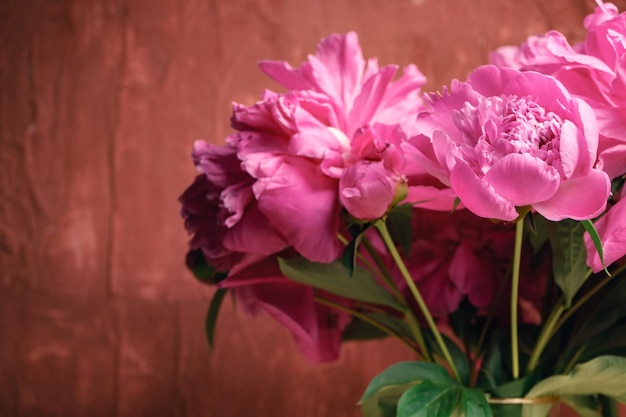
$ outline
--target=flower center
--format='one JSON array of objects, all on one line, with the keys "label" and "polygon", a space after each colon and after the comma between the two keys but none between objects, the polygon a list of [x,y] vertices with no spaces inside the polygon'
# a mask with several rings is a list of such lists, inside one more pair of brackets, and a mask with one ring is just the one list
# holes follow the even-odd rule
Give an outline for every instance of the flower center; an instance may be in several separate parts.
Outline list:
[{"label": "flower center", "polygon": [[455,122],[463,134],[462,143],[458,144],[463,159],[468,161],[477,174],[483,175],[490,169],[492,165],[505,156],[512,153],[526,154],[534,156],[561,171],[561,164],[559,155],[561,127],[563,122],[560,116],[543,108],[530,97],[519,97],[513,95],[509,96],[488,97],[475,107],[468,103],[454,114]]}]

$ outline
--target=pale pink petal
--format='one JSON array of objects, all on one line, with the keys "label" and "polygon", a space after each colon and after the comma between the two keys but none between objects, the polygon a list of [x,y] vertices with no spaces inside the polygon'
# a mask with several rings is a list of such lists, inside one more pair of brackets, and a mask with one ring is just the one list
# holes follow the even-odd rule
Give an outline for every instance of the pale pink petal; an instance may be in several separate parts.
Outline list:
[{"label": "pale pink petal", "polygon": [[316,55],[308,57],[311,67],[312,75],[319,89],[331,97],[344,109],[349,109],[358,93],[365,67],[365,62],[358,41],[358,35],[354,32],[350,32],[345,35],[334,34],[325,38],[319,43]]},{"label": "pale pink petal", "polygon": [[[318,159],[323,159],[328,150],[340,150],[348,145],[348,140],[342,132],[336,129],[329,129],[329,127],[319,122],[319,120],[303,109],[297,109],[295,113],[295,118],[298,128],[298,133],[292,136],[289,142],[288,152],[292,154]],[[346,143],[341,143],[343,138]]]},{"label": "pale pink petal", "polygon": [[485,96],[500,96],[505,90],[505,88],[509,82],[519,75],[519,72],[513,69],[497,67],[493,65],[482,65],[467,76],[467,81],[475,91]]},{"label": "pale pink petal", "polygon": [[420,89],[426,82],[426,77],[419,71],[415,65],[408,65],[403,70],[402,76],[389,85],[385,93],[382,104],[379,108],[375,118],[377,122],[389,124],[401,122],[404,119],[409,119],[412,124],[416,115],[422,108],[422,101]]},{"label": "pale pink petal", "polygon": [[595,163],[597,155],[599,140],[599,135],[598,122],[594,111],[588,103],[581,99],[573,99],[572,103],[578,111],[578,126],[582,127],[581,132],[582,136],[578,136],[578,142],[585,144],[580,148],[579,167],[575,170],[578,175],[586,173]]},{"label": "pale pink petal", "polygon": [[259,61],[259,67],[265,74],[284,87],[290,90],[303,90],[309,88],[310,84],[303,75],[300,69],[295,69],[291,67],[291,65],[283,61],[266,61]]},{"label": "pale pink petal", "polygon": [[[433,186],[417,185],[408,187],[408,195],[404,201],[413,204],[417,207],[431,210],[444,211],[452,211],[455,207],[455,202],[458,197],[454,190],[447,188],[440,188]],[[457,211],[466,207],[461,203],[456,206]]]},{"label": "pale pink petal", "polygon": [[562,182],[558,190],[553,197],[545,201],[533,204],[533,208],[547,219],[554,221],[558,221],[568,218],[576,220],[592,219],[600,214],[605,210],[610,191],[610,181],[608,175],[604,172],[593,168],[588,175],[567,180]]},{"label": "pale pink petal", "polygon": [[536,102],[547,110],[558,114],[562,114],[569,104],[571,96],[562,84],[552,77],[535,72],[530,71],[528,72],[522,72],[512,80],[508,84],[503,92],[505,94],[515,95],[519,97],[531,96]]},{"label": "pale pink petal", "polygon": [[[435,130],[440,130],[445,132],[453,138],[459,130],[451,116],[452,112],[461,108],[467,103],[476,106],[479,102],[481,98],[479,94],[473,90],[469,84],[460,82],[456,80],[452,80],[450,94],[444,86],[443,93],[439,94],[432,93],[426,96],[426,100],[430,103],[432,109],[419,113],[415,125],[417,132],[431,138]],[[480,132],[475,133],[480,134]]]},{"label": "pale pink petal", "polygon": [[616,145],[603,150],[599,155],[598,160],[597,168],[601,169],[607,173],[611,179],[616,178],[625,174],[626,174],[626,143],[622,144]]},{"label": "pale pink petal", "polygon": [[514,205],[496,193],[493,188],[485,181],[479,179],[472,169],[463,161],[459,161],[453,169],[450,175],[451,186],[458,195],[461,201],[468,210],[481,217],[492,219],[511,221],[516,219],[518,215]]},{"label": "pale pink petal", "polygon": [[394,75],[397,70],[397,66],[390,65],[385,67],[380,71],[366,80],[362,87],[360,92],[354,101],[352,108],[349,113],[347,131],[349,137],[355,133],[355,130],[368,123],[375,120],[375,115],[382,103],[388,86]]},{"label": "pale pink petal", "polygon": [[[497,194],[507,200],[515,206],[521,207],[547,200],[555,194],[560,185],[560,177],[557,170],[540,159],[526,154],[508,154],[491,167],[482,180],[487,182]],[[466,205],[466,201],[462,198]]]},{"label": "pale pink petal", "polygon": [[[580,143],[578,139],[579,135],[579,129],[570,121],[566,119],[561,128],[560,144],[559,142],[561,163],[565,178],[569,178],[573,176],[578,167],[580,157],[584,158],[583,161],[588,161],[590,156],[581,155]],[[591,168],[587,162],[587,170]]]}]

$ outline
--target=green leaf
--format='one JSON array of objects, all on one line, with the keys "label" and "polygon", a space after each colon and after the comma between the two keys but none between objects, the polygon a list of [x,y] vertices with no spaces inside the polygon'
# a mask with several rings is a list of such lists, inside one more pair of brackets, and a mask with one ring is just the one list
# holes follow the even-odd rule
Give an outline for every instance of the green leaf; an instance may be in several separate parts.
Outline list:
[{"label": "green leaf", "polygon": [[219,288],[214,294],[210,303],[209,307],[205,321],[205,328],[209,346],[212,349],[214,345],[214,333],[218,315],[221,306],[224,298],[228,290],[224,288]]},{"label": "green leaf", "polygon": [[[469,362],[467,357],[455,342],[445,335],[441,335],[463,382],[467,384],[469,383]],[[440,347],[433,335],[429,330],[424,330],[424,334],[428,343],[429,347],[432,351],[437,353],[440,357],[444,357]]]},{"label": "green leaf", "polygon": [[410,256],[413,239],[412,233],[413,227],[412,228],[413,204],[404,204],[395,207],[387,214],[387,226],[393,241],[400,245],[404,252],[405,256]]},{"label": "green leaf", "polygon": [[363,237],[365,232],[372,226],[372,223],[362,224],[353,224],[349,226],[349,230],[352,238],[342,253],[341,262],[348,271],[350,276],[354,273],[354,269],[356,264],[356,259],[358,252],[358,247]]},{"label": "green leaf", "polygon": [[476,385],[479,387],[492,392],[500,383],[502,379],[502,357],[498,343],[496,342],[496,338],[492,335],[486,347]]},{"label": "green leaf", "polygon": [[568,347],[570,353],[575,351],[584,345],[589,344],[589,348],[593,351],[597,346],[598,339],[602,339],[609,333],[609,329],[614,329],[617,323],[626,318],[626,309],[623,308],[626,303],[626,280],[615,277],[611,281],[601,293],[603,297],[597,297],[599,302],[595,305],[588,304],[587,308],[584,307],[577,318],[576,329]]},{"label": "green leaf", "polygon": [[525,397],[532,398],[556,395],[604,395],[621,402],[626,402],[626,358],[614,356],[601,356],[583,364],[577,365],[569,375],[558,375],[547,378],[535,385]]},{"label": "green leaf", "polygon": [[357,265],[352,276],[339,261],[327,264],[311,262],[301,257],[288,259],[278,258],[281,273],[287,277],[297,282],[330,292],[351,299],[390,307],[400,312],[404,311],[405,307],[393,298],[376,280],[368,270]]},{"label": "green leaf", "polygon": [[372,379],[361,399],[360,402],[364,402],[382,390],[392,386],[396,386],[419,383],[425,381],[437,382],[448,384],[454,382],[445,368],[440,365],[428,362],[414,361],[406,361],[397,363],[389,367]]},{"label": "green leaf", "polygon": [[588,220],[580,221],[589,235],[597,251],[603,267],[607,275],[611,276],[605,264],[604,259],[604,255],[601,240],[595,227],[592,221]]},{"label": "green leaf", "polygon": [[[386,337],[388,334],[364,320],[355,317],[350,324],[344,331],[342,335],[342,340],[363,340]],[[399,318],[386,314],[363,312],[364,315],[388,328],[398,335],[405,336],[412,340],[413,336],[407,324]]]},{"label": "green leaf", "polygon": [[473,389],[465,387],[462,387],[461,405],[464,417],[492,417],[492,410],[487,401],[485,393],[479,389]]},{"label": "green leaf", "polygon": [[546,227],[547,220],[543,217],[531,212],[527,217],[530,221],[528,222],[530,230],[528,237],[530,244],[533,249],[533,253],[536,254],[542,250],[548,238]]},{"label": "green leaf", "polygon": [[364,401],[360,402],[361,413],[363,417],[396,417],[397,413],[397,403],[399,399],[409,387],[413,386],[416,383],[409,383],[411,384],[395,385],[391,385],[382,389]]},{"label": "green leaf", "polygon": [[585,229],[583,225],[579,222],[567,219],[556,224],[552,223],[549,232],[549,238],[553,253],[553,271],[556,283],[563,292],[566,308],[570,307],[573,299],[587,278],[589,269],[586,264],[586,249],[584,243],[583,236]]},{"label": "green leaf", "polygon": [[208,264],[204,255],[201,249],[189,251],[186,256],[186,263],[197,279],[202,282],[208,284],[216,284],[227,277],[227,272],[217,270],[212,265]]},{"label": "green leaf", "polygon": [[430,381],[425,381],[417,385],[412,386],[403,394],[398,403],[397,417],[451,417],[457,409],[461,400],[462,392],[462,387],[453,381],[446,383]]},{"label": "green leaf", "polygon": [[456,210],[458,206],[461,202],[461,199],[458,197],[456,197],[453,203],[453,206],[451,210],[451,214],[453,214]]},{"label": "green leaf", "polygon": [[497,397],[502,398],[517,398],[522,397],[527,390],[527,386],[529,381],[529,376],[511,381],[501,385],[494,389],[494,393]]}]

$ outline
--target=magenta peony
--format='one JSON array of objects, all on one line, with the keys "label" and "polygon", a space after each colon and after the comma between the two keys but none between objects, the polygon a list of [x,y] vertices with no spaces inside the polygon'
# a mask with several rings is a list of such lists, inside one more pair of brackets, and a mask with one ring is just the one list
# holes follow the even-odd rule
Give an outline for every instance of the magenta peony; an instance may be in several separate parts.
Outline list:
[{"label": "magenta peony", "polygon": [[[414,66],[408,66],[399,80],[391,81],[397,67],[389,66],[379,69],[375,60],[364,61],[355,32],[345,35],[332,35],[320,42],[317,54],[296,69],[283,62],[261,62],[261,69],[291,91],[283,94],[265,92],[262,101],[252,106],[234,105],[233,125],[238,131],[227,140],[235,150],[243,168],[255,180],[250,184],[253,196],[251,201],[293,248],[306,258],[314,261],[327,262],[337,259],[340,249],[337,236],[339,230],[339,214],[343,206],[353,217],[366,220],[382,216],[392,203],[396,188],[406,182],[401,171],[405,162],[397,149],[401,139],[403,126],[408,126],[421,104],[419,88],[426,80]],[[365,187],[354,187],[354,181],[363,177],[374,179]],[[377,209],[362,209],[377,205]],[[379,187],[379,178],[385,186]]]},{"label": "magenta peony", "polygon": [[[328,307],[314,306],[312,292],[286,280],[275,267],[272,274],[263,273],[266,262],[274,262],[277,254],[286,252],[291,256],[300,255],[313,262],[330,262],[338,259],[343,248],[337,236],[343,231],[342,210],[360,220],[372,220],[383,216],[406,187],[408,179],[403,173],[417,171],[407,164],[400,147],[422,102],[419,90],[426,80],[414,65],[407,66],[395,82],[396,65],[379,68],[375,59],[363,60],[356,33],[331,35],[320,42],[317,53],[296,69],[283,62],[261,62],[260,69],[289,90],[284,93],[266,91],[259,102],[251,106],[233,104],[232,126],[237,131],[229,136],[224,146],[216,146],[200,140],[194,144],[193,159],[200,174],[180,199],[187,229],[192,235],[188,265],[192,264],[199,249],[208,264],[228,276],[219,286],[228,287],[235,286],[249,308],[266,311],[290,329],[302,350],[311,360],[330,360],[336,358],[340,341],[339,334],[346,320],[330,320],[337,324],[331,328],[324,322]],[[270,297],[273,288],[285,297]],[[298,304],[311,306],[308,310],[299,310]],[[428,188],[424,194],[436,194]]]},{"label": "magenta peony", "polygon": [[432,109],[418,115],[417,128],[420,134],[411,139],[415,156],[429,172],[455,191],[463,204],[478,216],[500,220],[513,221],[519,216],[519,212],[531,207],[547,219],[556,221],[566,218],[579,220],[592,218],[604,211],[610,190],[610,182],[606,173],[594,167],[598,142],[597,124],[592,109],[582,100],[571,97],[565,88],[554,78],[534,72],[523,72],[491,66],[482,66],[471,73],[466,82],[453,81],[449,92],[444,90],[442,95],[430,94]]},{"label": "magenta peony", "polygon": [[530,70],[552,75],[564,84],[567,89],[575,96],[583,98],[591,105],[597,115],[600,137],[598,156],[598,167],[606,171],[612,179],[626,173],[626,134],[622,124],[626,114],[626,13],[619,14],[615,5],[597,0],[598,5],[593,14],[586,17],[584,24],[588,34],[582,43],[571,46],[562,34],[553,30],[543,35],[531,37],[519,47],[501,47],[491,54],[491,62],[497,65],[515,68],[521,70]]}]

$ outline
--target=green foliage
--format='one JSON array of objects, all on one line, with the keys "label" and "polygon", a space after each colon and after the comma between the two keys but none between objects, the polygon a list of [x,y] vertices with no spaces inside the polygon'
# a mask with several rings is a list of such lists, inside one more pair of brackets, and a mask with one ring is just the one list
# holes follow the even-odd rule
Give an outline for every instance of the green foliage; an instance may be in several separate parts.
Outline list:
[{"label": "green foliage", "polygon": [[400,245],[403,250],[405,256],[410,256],[413,239],[412,230],[413,204],[404,204],[395,207],[388,213],[386,221],[389,232],[394,242]]},{"label": "green foliage", "polygon": [[411,387],[403,394],[398,403],[398,417],[449,417],[453,415],[458,407],[461,400],[462,389],[457,383],[436,382],[427,380],[417,385]]},{"label": "green foliage", "polygon": [[227,272],[223,271],[219,271],[207,262],[201,249],[198,249],[188,252],[186,261],[191,270],[196,278],[200,281],[207,284],[216,284],[227,277]]},{"label": "green foliage", "polygon": [[606,274],[610,276],[610,274],[608,271],[604,262],[604,255],[601,240],[595,227],[592,221],[588,220],[581,221],[583,226],[589,235],[599,256],[600,259],[606,273]]},{"label": "green foliage", "polygon": [[209,307],[205,321],[205,329],[210,349],[212,349],[214,345],[214,333],[218,315],[224,298],[227,292],[227,289],[221,288],[216,291],[210,303]]},{"label": "green foliage", "polygon": [[[386,337],[387,333],[366,321],[359,318],[355,317],[347,328],[343,331],[342,338],[344,341],[351,340],[365,340]],[[389,329],[395,334],[412,339],[413,336],[407,324],[399,318],[390,315],[370,312],[363,312],[362,314],[370,319],[379,323]]]},{"label": "green foliage", "polygon": [[350,225],[348,229],[352,237],[342,254],[341,261],[342,265],[348,270],[350,277],[354,273],[354,269],[356,264],[356,259],[358,252],[358,248],[365,233],[372,225],[372,223],[357,223]]},{"label": "green foliage", "polygon": [[369,399],[380,391],[390,386],[412,384],[418,383],[427,380],[437,382],[447,383],[453,381],[446,369],[440,365],[428,362],[412,361],[407,361],[394,364],[389,367],[372,379],[360,401],[361,403]]},{"label": "green foliage", "polygon": [[[586,415],[591,415],[595,407],[583,398],[585,397],[602,395],[620,402],[626,402],[626,385],[624,381],[626,374],[626,358],[606,355],[595,358],[585,363],[577,365],[572,372],[566,375],[556,375],[545,379],[536,384],[527,394],[526,398],[535,398],[545,396],[556,396],[563,397],[573,407]],[[544,411],[536,408],[525,407],[523,417],[545,417]]]},{"label": "green foliage", "polygon": [[556,283],[562,291],[565,299],[565,307],[569,307],[573,299],[589,275],[589,269],[586,264],[586,249],[584,243],[583,236],[585,228],[581,223],[571,220],[564,220],[558,223],[548,223],[548,234],[553,253],[553,272]]},{"label": "green foliage", "polygon": [[[470,388],[456,382],[441,365],[427,362],[401,362],[388,368],[372,380],[360,401],[364,417],[386,417],[390,415],[401,417],[448,417],[456,414],[468,417],[488,417],[492,415],[483,390]],[[394,410],[393,403],[397,401],[396,414],[389,414],[389,410]]]},{"label": "green foliage", "polygon": [[355,300],[390,307],[400,312],[404,311],[405,307],[393,298],[375,279],[370,271],[357,265],[352,276],[348,270],[338,261],[327,264],[311,262],[301,257],[288,259],[278,258],[281,273],[285,276],[297,282],[304,284]]}]

